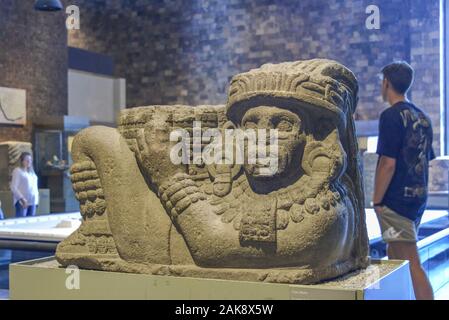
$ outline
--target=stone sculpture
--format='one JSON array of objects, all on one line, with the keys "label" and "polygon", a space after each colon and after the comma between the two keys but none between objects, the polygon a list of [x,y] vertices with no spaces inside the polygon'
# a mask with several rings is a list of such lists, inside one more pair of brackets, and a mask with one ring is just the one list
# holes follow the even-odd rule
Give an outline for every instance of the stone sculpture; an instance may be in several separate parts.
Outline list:
[{"label": "stone sculpture", "polygon": [[[72,150],[74,163],[71,169],[73,186],[80,204],[83,221],[81,227],[57,247],[56,258],[63,266],[74,265],[84,268],[100,270],[285,283],[314,283],[368,266],[368,244],[365,224],[363,188],[353,116],[357,102],[358,82],[350,70],[335,61],[316,59],[308,61],[266,65],[234,77],[231,81],[227,106],[152,106],[124,110],[121,115],[119,129],[92,126],[76,135]],[[173,164],[170,159],[170,152],[174,144],[169,138],[172,131],[180,128],[191,129],[194,121],[200,121],[203,129],[248,128],[275,129],[279,131],[278,170],[270,176],[260,175],[261,164]]]}]

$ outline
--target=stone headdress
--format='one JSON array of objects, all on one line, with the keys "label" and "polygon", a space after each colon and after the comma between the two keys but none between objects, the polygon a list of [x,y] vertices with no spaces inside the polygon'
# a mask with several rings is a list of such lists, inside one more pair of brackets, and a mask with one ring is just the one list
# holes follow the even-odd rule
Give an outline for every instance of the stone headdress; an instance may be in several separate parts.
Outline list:
[{"label": "stone headdress", "polygon": [[[227,108],[227,115],[230,119],[235,121],[241,118],[248,108],[268,104],[297,111],[308,109],[312,112],[323,111],[328,111],[339,125],[347,126],[347,114],[352,115],[356,109],[358,86],[356,78],[352,72],[342,65],[332,60],[315,59],[308,61],[289,62],[278,64],[266,64],[259,68],[233,77],[230,87]],[[323,110],[316,110],[317,107]]]}]

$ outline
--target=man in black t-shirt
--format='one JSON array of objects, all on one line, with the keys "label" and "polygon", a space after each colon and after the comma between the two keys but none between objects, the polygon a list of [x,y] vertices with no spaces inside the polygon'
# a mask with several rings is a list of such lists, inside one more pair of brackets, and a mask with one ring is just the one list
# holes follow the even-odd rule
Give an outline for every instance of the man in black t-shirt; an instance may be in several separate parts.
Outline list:
[{"label": "man in black t-shirt", "polygon": [[433,135],[431,121],[426,114],[407,99],[407,93],[413,82],[414,72],[411,66],[405,62],[395,62],[383,68],[382,94],[384,101],[389,103],[390,107],[381,114],[379,125],[379,137],[377,151],[379,158],[376,173],[373,203],[381,227],[383,239],[387,244],[388,258],[392,259],[409,260],[412,278],[416,299],[433,299],[433,292],[429,281],[421,265],[417,247],[417,232],[420,221],[426,207],[429,165],[429,161],[435,158],[432,146]]}]

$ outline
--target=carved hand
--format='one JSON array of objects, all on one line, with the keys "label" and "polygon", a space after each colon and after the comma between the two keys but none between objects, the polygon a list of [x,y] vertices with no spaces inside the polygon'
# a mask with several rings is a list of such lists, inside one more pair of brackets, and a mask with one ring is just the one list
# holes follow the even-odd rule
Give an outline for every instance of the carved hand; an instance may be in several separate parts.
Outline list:
[{"label": "carved hand", "polygon": [[167,211],[173,219],[175,218],[192,204],[200,200],[205,200],[206,196],[203,194],[195,183],[187,174],[181,173],[177,173],[164,184],[159,188],[159,195]]}]

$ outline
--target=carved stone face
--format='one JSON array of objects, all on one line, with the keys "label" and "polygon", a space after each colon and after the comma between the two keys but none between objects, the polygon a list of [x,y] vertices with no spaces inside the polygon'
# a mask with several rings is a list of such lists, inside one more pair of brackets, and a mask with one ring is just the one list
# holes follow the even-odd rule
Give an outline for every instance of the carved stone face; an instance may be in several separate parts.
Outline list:
[{"label": "carved stone face", "polygon": [[[296,114],[288,110],[277,107],[263,106],[259,106],[251,109],[246,112],[241,122],[241,127],[243,130],[252,129],[258,131],[258,129],[263,129],[267,130],[274,129],[278,131],[278,170],[270,175],[261,172],[261,168],[267,168],[271,165],[265,162],[263,163],[258,161],[256,164],[250,164],[245,160],[244,168],[245,172],[250,176],[256,179],[266,179],[275,176],[283,176],[288,175],[298,170],[300,164],[299,160],[302,155],[302,150],[305,142],[306,136],[303,130],[303,124],[301,118]],[[266,131],[267,147],[267,155],[269,152],[270,132]],[[247,154],[249,144],[245,143],[245,154]],[[261,138],[257,135],[257,139]]]}]

